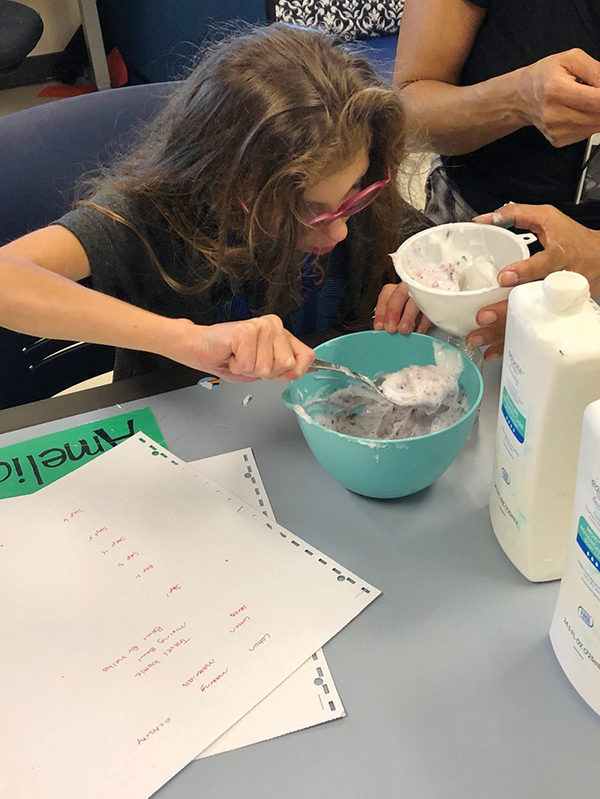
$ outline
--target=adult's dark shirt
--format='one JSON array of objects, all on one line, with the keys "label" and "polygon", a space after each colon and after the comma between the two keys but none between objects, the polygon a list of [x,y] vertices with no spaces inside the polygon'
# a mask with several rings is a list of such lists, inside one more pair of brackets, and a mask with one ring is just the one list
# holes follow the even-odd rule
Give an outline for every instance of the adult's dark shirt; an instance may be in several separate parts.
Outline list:
[{"label": "adult's dark shirt", "polygon": [[[508,201],[538,204],[548,202],[590,226],[600,227],[600,202],[575,207],[574,201],[584,158],[585,142],[559,148],[554,148],[534,126],[528,126],[490,143],[471,153],[443,158],[449,175],[455,180],[464,198],[479,213],[491,211]],[[531,64],[547,56],[577,47],[600,61],[600,0],[470,0],[473,4],[486,9],[486,15],[476,37],[461,76],[461,85],[472,85]]]}]

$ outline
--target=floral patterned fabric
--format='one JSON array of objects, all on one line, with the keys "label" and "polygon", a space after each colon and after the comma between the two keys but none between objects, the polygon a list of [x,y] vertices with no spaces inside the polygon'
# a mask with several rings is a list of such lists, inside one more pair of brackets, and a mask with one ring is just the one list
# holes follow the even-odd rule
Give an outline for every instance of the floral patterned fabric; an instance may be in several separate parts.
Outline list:
[{"label": "floral patterned fabric", "polygon": [[405,0],[278,0],[276,7],[276,17],[278,21],[314,28],[324,29],[346,40],[364,39],[384,35],[394,34],[398,32]]}]

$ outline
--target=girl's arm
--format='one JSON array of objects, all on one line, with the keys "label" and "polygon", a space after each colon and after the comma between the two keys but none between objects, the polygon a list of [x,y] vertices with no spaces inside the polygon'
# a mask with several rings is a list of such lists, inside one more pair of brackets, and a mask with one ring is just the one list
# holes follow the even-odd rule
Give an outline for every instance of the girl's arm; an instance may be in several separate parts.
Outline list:
[{"label": "girl's arm", "polygon": [[457,155],[473,151],[524,126],[535,125],[554,146],[561,146],[582,140],[600,128],[600,64],[580,50],[572,50],[545,58],[529,66],[471,86],[459,86],[460,76],[486,11],[464,0],[406,0],[398,43],[394,81],[400,90],[414,123],[428,140],[434,150],[444,155]]},{"label": "girl's arm", "polygon": [[205,326],[197,325],[186,319],[172,319],[152,313],[75,283],[90,274],[89,262],[82,246],[74,235],[61,226],[49,226],[0,248],[0,325],[29,335],[68,340],[79,340],[156,353],[196,369],[209,372],[233,381],[274,378],[295,379],[304,373],[314,358],[314,352],[286,331],[278,317],[270,315],[246,321]]}]

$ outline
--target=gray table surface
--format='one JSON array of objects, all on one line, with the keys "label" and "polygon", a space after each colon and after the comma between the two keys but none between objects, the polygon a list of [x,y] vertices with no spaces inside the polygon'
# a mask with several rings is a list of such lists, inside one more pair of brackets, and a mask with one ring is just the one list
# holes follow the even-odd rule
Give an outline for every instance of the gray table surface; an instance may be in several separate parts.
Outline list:
[{"label": "gray table surface", "polygon": [[[308,449],[292,414],[280,403],[281,386],[271,382],[242,386],[224,385],[210,392],[191,387],[128,403],[123,408],[152,407],[170,450],[187,461],[251,445],[278,521],[383,590],[384,594],[324,648],[348,715],[345,719],[190,764],[155,795],[159,799],[305,799],[310,796],[331,799],[548,799],[600,795],[600,720],[570,687],[551,650],[548,633],[559,584],[531,585],[510,565],[493,536],[487,509],[500,368],[497,363],[485,366],[486,389],[479,420],[458,460],[434,486],[412,497],[399,500],[372,500],[349,493],[323,472]],[[0,446],[120,412],[121,405],[1,435]],[[251,392],[254,401],[243,407],[242,399]]]}]

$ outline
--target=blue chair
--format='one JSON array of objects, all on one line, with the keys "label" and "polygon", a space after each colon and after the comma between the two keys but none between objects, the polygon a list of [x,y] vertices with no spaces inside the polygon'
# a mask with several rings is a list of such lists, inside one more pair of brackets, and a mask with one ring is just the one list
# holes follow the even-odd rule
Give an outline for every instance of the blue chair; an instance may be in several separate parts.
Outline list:
[{"label": "blue chair", "polygon": [[[349,44],[355,48],[366,58],[370,61],[382,80],[391,84],[393,77],[398,38],[398,34],[391,34],[358,40]],[[278,0],[265,0],[266,18],[268,22],[275,22],[278,18]],[[293,20],[293,24],[303,24],[301,14]]]},{"label": "blue chair", "polygon": [[[0,246],[57,219],[70,209],[74,195],[74,187],[80,178],[109,161],[131,142],[139,125],[149,120],[163,105],[174,87],[173,83],[142,85],[100,92],[54,102],[0,118]],[[35,338],[0,328],[0,409],[47,398],[69,386],[112,369],[115,349],[77,342],[55,341]]]}]

